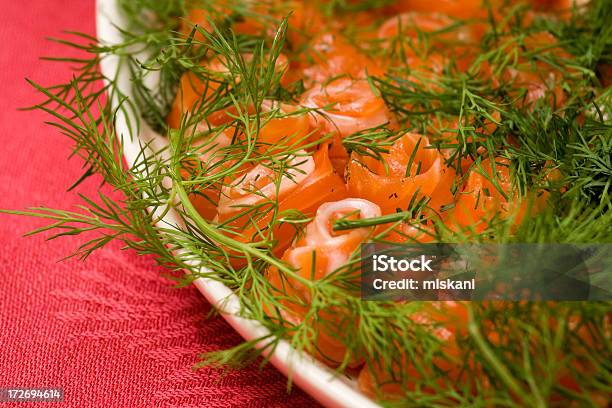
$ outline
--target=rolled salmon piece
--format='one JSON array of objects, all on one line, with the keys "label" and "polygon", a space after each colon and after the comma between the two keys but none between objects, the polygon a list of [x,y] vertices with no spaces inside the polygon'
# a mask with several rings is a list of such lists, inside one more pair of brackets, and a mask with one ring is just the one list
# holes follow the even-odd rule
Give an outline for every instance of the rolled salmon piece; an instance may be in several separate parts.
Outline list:
[{"label": "rolled salmon piece", "polygon": [[348,78],[339,78],[325,85],[311,89],[303,95],[301,104],[305,107],[319,110],[310,114],[311,127],[318,130],[322,135],[331,134],[333,139],[330,148],[330,156],[340,174],[344,173],[348,158],[348,154],[342,143],[342,139],[356,132],[393,122],[393,119],[382,98],[374,93],[367,80],[355,80]]},{"label": "rolled salmon piece", "polygon": [[[301,279],[281,273],[275,267],[269,270],[268,277],[272,286],[278,293],[278,298],[284,307],[280,312],[282,319],[291,325],[303,323],[313,327],[313,334],[316,347],[311,352],[328,364],[337,366],[347,358],[350,366],[359,365],[362,361],[360,356],[346,356],[347,351],[345,334],[347,326],[358,324],[340,307],[329,310],[321,310],[314,314],[309,311],[313,293],[303,281],[316,281],[327,278],[330,274],[341,273],[340,269],[373,231],[373,227],[361,228],[337,232],[332,229],[334,221],[343,217],[366,219],[380,216],[380,210],[377,205],[362,199],[348,198],[343,200],[325,203],[320,206],[313,221],[306,228],[303,237],[298,240],[285,253],[282,259],[290,265]],[[358,283],[358,276],[354,277]]]},{"label": "rolled salmon piece", "polygon": [[445,158],[441,153],[431,146],[427,137],[414,133],[407,133],[394,143],[388,153],[384,153],[381,160],[371,157],[362,157],[356,154],[352,155],[348,168],[347,182],[349,194],[369,200],[378,204],[384,214],[391,214],[400,211],[406,211],[411,202],[415,202],[422,197],[429,199],[429,206],[436,211],[446,204],[452,203],[453,199],[452,187],[455,181],[455,172],[452,168],[445,165]]},{"label": "rolled salmon piece", "polygon": [[[290,211],[296,211],[307,217],[313,216],[317,208],[324,202],[346,198],[346,188],[343,181],[333,168],[328,155],[328,148],[325,144],[311,156],[302,150],[289,159],[288,166],[281,174],[279,169],[273,170],[269,164],[260,164],[235,175],[233,179],[227,181],[221,192],[215,222],[223,223],[235,232],[234,238],[248,242],[259,239],[258,234],[269,232],[275,214],[281,216]],[[297,232],[292,224],[279,222],[271,228],[276,242],[275,253],[281,254],[291,243]]]}]

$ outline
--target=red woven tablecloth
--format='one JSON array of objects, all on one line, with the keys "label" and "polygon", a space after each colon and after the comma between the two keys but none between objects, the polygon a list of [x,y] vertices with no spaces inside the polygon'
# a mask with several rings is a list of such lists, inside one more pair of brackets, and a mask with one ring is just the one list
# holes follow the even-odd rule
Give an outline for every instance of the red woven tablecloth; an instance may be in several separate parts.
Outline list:
[{"label": "red woven tablecloth", "polygon": [[[82,239],[70,238],[48,243],[42,235],[23,239],[22,234],[44,224],[39,220],[0,214],[0,386],[63,387],[65,391],[65,406],[84,407],[200,406],[211,407],[246,406],[310,406],[315,403],[299,389],[287,394],[285,378],[272,367],[248,369],[222,377],[219,371],[208,369],[192,372],[199,353],[237,344],[241,339],[220,317],[205,319],[210,307],[194,287],[176,289],[160,276],[160,271],[151,259],[120,250],[116,244],[97,252],[84,263],[73,260],[56,262],[72,252]],[[46,41],[45,37],[60,36],[62,30],[76,30],[94,34],[94,0],[0,0],[0,208],[21,209],[32,206],[46,206],[69,209],[79,202],[75,194],[65,191],[82,172],[79,160],[65,161],[71,150],[71,142],[43,123],[48,118],[38,112],[17,112],[40,99],[23,79],[28,77],[43,84],[51,84],[70,77],[67,65],[40,61],[39,56],[67,53],[64,47]],[[99,180],[89,180],[78,188],[80,193],[93,194],[99,185]]]}]

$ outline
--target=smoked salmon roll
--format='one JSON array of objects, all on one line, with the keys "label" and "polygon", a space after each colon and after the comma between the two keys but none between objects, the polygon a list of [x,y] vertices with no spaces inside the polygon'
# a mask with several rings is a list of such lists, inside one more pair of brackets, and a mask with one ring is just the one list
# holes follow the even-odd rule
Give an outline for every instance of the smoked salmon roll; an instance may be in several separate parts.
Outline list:
[{"label": "smoked salmon roll", "polygon": [[335,78],[343,76],[354,79],[361,79],[365,78],[367,74],[372,75],[380,75],[384,73],[385,69],[385,65],[380,60],[376,61],[362,54],[353,46],[346,42],[338,33],[331,32],[316,37],[312,40],[308,51],[302,59],[305,66],[302,71],[306,85],[309,88],[316,84],[320,84]]},{"label": "smoked salmon roll", "polygon": [[[282,214],[288,211],[298,211],[306,217],[313,216],[317,208],[324,202],[337,200],[346,197],[346,188],[343,181],[333,168],[329,158],[327,145],[324,145],[311,156],[302,150],[288,159],[287,167],[283,171],[268,164],[259,164],[238,174],[222,188],[217,209],[216,221],[227,225],[240,234],[245,241],[258,240],[257,235],[269,231],[274,214]],[[273,228],[274,237],[277,242],[276,251],[280,251],[289,246],[296,231],[293,225],[280,223]]]},{"label": "smoked salmon roll", "polygon": [[[364,219],[381,216],[380,208],[375,204],[362,199],[348,198],[343,200],[325,203],[320,206],[313,221],[307,225],[303,236],[286,251],[282,259],[295,269],[298,276],[305,280],[317,281],[325,278],[346,264],[350,257],[373,232],[373,227],[359,228],[337,232],[333,230],[333,222],[338,219],[349,216],[353,218]],[[308,324],[314,327],[316,349],[311,351],[329,364],[338,365],[347,358],[344,334],[347,326],[356,323],[348,320],[339,310],[320,311]],[[268,274],[271,285],[278,293],[278,298],[285,308],[281,310],[281,317],[290,324],[297,324],[303,321],[310,308],[312,293],[307,285],[297,278],[282,274],[273,267]],[[358,364],[360,360],[357,356],[350,356],[351,365]]]},{"label": "smoked salmon roll", "polygon": [[[223,96],[223,92],[240,82],[240,78],[232,74],[232,69],[229,62],[225,58],[217,57],[208,61],[204,60],[200,64],[202,68],[200,76],[193,71],[188,71],[181,77],[178,91],[167,118],[167,122],[170,128],[179,128],[184,117],[192,113],[199,103],[213,103],[215,99]],[[207,118],[199,118],[207,122],[208,127],[226,124],[232,120],[231,114],[236,114],[236,110],[232,105],[210,114]],[[281,53],[276,61],[275,69],[283,82],[289,65],[288,58]],[[253,54],[247,54],[243,56],[247,62],[253,60]]]},{"label": "smoked salmon roll", "polygon": [[494,219],[501,220],[512,217],[514,225],[520,225],[527,214],[533,214],[544,208],[549,194],[543,190],[532,192],[521,198],[512,184],[510,176],[510,160],[503,158],[496,158],[495,160],[485,159],[473,165],[466,182],[458,194],[454,207],[444,215],[445,222],[451,229],[458,227],[463,230],[468,230],[478,233],[484,231]]},{"label": "smoked salmon roll", "polygon": [[348,154],[342,143],[343,138],[359,131],[380,126],[394,121],[383,100],[379,95],[375,94],[367,80],[355,80],[348,78],[339,78],[323,86],[314,88],[302,96],[302,106],[318,110],[310,114],[311,127],[318,130],[321,135],[332,134],[330,156],[340,174],[343,174],[348,158]]},{"label": "smoked salmon roll", "polygon": [[513,194],[510,179],[509,161],[501,159],[494,161],[495,171],[490,160],[485,158],[479,165],[475,164],[470,171],[467,181],[459,193],[454,207],[450,215],[450,221],[455,223],[464,228],[471,228],[479,232],[485,229],[492,218],[507,213],[510,200]]},{"label": "smoked salmon roll", "polygon": [[533,108],[536,103],[543,101],[553,107],[561,107],[565,101],[565,95],[561,87],[561,78],[555,72],[549,71],[533,71],[529,68],[525,67],[524,69],[508,68],[505,72],[504,79],[518,89],[523,90],[519,92],[512,91],[512,95],[521,100],[522,104],[528,107]]},{"label": "smoked salmon roll", "polygon": [[414,133],[407,133],[394,143],[388,153],[384,153],[381,160],[371,157],[364,157],[354,154],[351,158],[348,168],[347,184],[350,195],[363,198],[378,204],[384,214],[391,214],[400,211],[407,211],[410,202],[416,202],[413,197],[426,197],[429,201],[428,206],[438,212],[441,207],[453,201],[453,187],[455,183],[455,171],[450,167],[446,166],[444,157],[441,153],[431,146],[427,137]]},{"label": "smoked salmon roll", "polygon": [[293,151],[308,144],[311,140],[312,132],[309,115],[305,112],[300,112],[300,107],[285,103],[281,103],[274,101],[265,101],[262,105],[262,111],[269,116],[263,116],[263,124],[260,129],[257,136],[258,150],[261,153],[271,150],[275,152]]},{"label": "smoked salmon roll", "polygon": [[347,78],[340,78],[305,93],[302,98],[302,105],[309,108],[320,110],[321,115],[311,115],[311,122],[314,128],[321,128],[322,132],[338,133],[341,138],[365,129],[372,128],[391,122],[391,116],[382,98],[376,94],[368,82],[364,80],[354,80]]}]

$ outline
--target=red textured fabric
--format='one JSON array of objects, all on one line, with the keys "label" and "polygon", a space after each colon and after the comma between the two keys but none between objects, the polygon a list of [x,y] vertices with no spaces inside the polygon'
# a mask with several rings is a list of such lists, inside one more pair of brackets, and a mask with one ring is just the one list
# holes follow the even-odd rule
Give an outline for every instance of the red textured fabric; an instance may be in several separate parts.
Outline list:
[{"label": "red textured fabric", "polygon": [[[74,237],[46,243],[43,235],[23,239],[22,234],[44,224],[39,220],[0,214],[0,386],[59,387],[65,388],[65,407],[144,407],[313,406],[314,401],[296,388],[288,395],[286,379],[272,367],[248,369],[222,377],[220,371],[209,369],[191,370],[200,353],[237,344],[241,339],[221,317],[205,319],[210,307],[194,287],[176,289],[159,275],[161,271],[151,259],[124,251],[113,245],[95,254],[84,263],[73,260],[56,262],[74,250],[82,240]],[[45,41],[46,36],[60,36],[62,30],[76,30],[94,34],[94,0],[31,0],[26,2],[1,0],[0,6],[0,208],[21,209],[32,206],[45,206],[69,209],[79,202],[76,195],[65,191],[82,172],[79,160],[67,161],[72,142],[42,122],[48,118],[40,112],[20,112],[16,110],[38,100],[37,94],[23,79],[28,77],[43,84],[51,84],[71,77],[66,65],[40,61],[39,56],[66,54],[64,47]],[[99,186],[99,180],[89,180],[79,187],[79,192],[92,195]],[[33,404],[21,403],[14,406],[25,407]]]}]

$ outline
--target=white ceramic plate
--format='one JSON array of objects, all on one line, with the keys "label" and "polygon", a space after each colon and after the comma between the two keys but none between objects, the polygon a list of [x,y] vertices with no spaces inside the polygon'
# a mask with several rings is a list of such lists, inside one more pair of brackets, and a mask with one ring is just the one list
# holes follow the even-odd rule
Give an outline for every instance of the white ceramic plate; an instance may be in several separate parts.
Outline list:
[{"label": "white ceramic plate", "polygon": [[[324,405],[330,407],[369,407],[374,408],[379,406],[359,392],[354,381],[346,377],[337,374],[311,357],[311,356],[296,352],[287,342],[282,341],[271,356],[271,363],[287,376],[290,371],[293,382]],[[244,339],[249,340],[260,338],[269,332],[256,321],[242,318],[237,315],[240,308],[239,301],[229,288],[218,282],[208,279],[197,279],[195,285],[211,304],[215,305],[232,327],[240,333]],[[149,143],[153,151],[163,145],[163,138],[153,132],[143,121],[139,134],[132,134],[126,123],[135,123],[139,113],[135,111],[127,111],[119,110],[115,124],[117,133],[122,136],[126,161],[133,166],[144,144]],[[115,0],[97,0],[97,34],[101,43],[112,44],[122,42],[122,37],[116,27],[121,27],[124,21]],[[110,55],[103,59],[101,65],[102,72],[108,77],[113,77],[118,73],[116,84],[122,94],[131,97],[130,71],[125,64],[121,65],[118,57]],[[166,229],[170,225],[180,225],[175,214],[169,212],[162,221]]]}]

